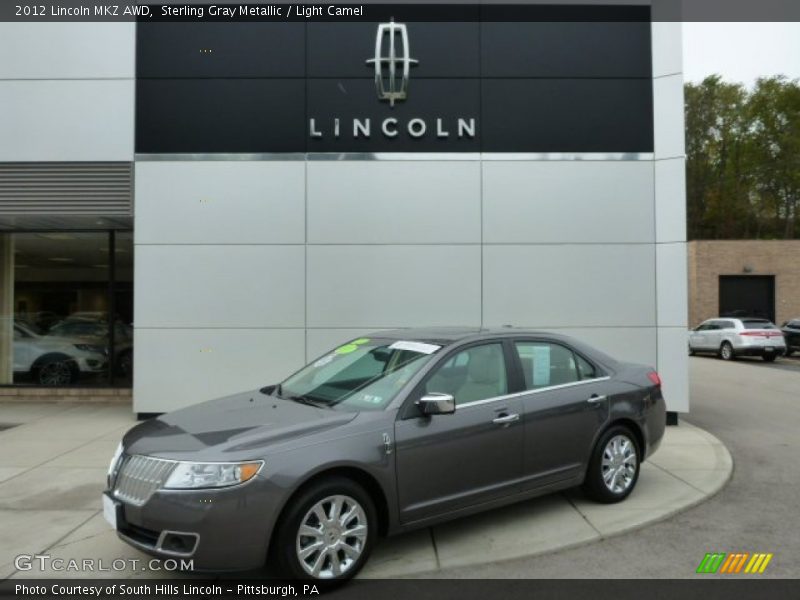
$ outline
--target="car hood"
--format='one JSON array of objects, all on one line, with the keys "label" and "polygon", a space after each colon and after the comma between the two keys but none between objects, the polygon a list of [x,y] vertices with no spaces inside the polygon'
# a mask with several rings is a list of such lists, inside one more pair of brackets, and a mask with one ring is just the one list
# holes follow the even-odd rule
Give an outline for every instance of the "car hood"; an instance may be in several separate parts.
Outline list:
[{"label": "car hood", "polygon": [[287,441],[292,441],[344,425],[354,419],[357,414],[313,407],[267,395],[256,390],[209,401],[163,415],[140,424],[124,435],[123,444],[127,454],[142,454],[180,460],[236,460],[260,457],[265,448]]}]

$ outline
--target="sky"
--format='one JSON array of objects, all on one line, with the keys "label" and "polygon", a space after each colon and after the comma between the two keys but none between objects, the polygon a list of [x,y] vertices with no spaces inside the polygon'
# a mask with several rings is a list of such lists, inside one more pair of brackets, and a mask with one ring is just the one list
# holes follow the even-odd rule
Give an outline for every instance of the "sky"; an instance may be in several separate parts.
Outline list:
[{"label": "sky", "polygon": [[749,88],[758,77],[766,77],[778,74],[785,74],[791,79],[800,78],[800,23],[707,23],[685,22],[683,28],[684,78],[686,82],[699,82],[710,74],[719,73],[727,81],[744,83]]}]

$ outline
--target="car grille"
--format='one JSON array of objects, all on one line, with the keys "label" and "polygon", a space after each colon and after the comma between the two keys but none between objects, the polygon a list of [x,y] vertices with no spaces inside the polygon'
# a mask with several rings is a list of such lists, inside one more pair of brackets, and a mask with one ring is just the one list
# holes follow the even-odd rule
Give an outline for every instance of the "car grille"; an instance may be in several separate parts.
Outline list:
[{"label": "car grille", "polygon": [[175,466],[176,462],[156,458],[138,455],[133,455],[123,459],[124,461],[115,482],[114,494],[118,499],[136,506],[142,506],[149,500],[153,493],[163,485]]}]

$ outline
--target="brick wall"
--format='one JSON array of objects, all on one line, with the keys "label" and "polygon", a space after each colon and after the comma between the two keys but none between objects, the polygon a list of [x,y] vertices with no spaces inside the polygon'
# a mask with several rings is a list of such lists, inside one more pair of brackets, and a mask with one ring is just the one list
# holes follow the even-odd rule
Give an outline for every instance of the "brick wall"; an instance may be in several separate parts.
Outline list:
[{"label": "brick wall", "polygon": [[692,327],[705,320],[718,316],[719,302],[719,275],[775,275],[775,301],[776,321],[779,325],[787,320],[800,317],[800,240],[731,240],[727,241],[693,241],[688,244],[689,306],[689,323]]}]

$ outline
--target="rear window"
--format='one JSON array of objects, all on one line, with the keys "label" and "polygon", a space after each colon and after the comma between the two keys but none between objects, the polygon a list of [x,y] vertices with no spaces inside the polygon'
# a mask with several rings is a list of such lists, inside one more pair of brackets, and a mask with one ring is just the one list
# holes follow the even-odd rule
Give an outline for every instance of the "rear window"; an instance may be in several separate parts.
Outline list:
[{"label": "rear window", "polygon": [[743,321],[744,329],[777,329],[771,322],[767,321],[759,321],[747,320]]}]

